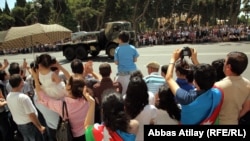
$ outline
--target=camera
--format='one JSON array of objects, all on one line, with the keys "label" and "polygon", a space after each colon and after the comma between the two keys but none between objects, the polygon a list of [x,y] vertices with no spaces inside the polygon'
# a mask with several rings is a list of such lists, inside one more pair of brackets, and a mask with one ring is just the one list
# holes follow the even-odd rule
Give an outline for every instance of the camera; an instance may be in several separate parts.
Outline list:
[{"label": "camera", "polygon": [[180,54],[181,56],[182,59],[184,56],[188,56],[191,57],[192,53],[190,48],[188,47],[183,47],[183,49],[182,49]]}]

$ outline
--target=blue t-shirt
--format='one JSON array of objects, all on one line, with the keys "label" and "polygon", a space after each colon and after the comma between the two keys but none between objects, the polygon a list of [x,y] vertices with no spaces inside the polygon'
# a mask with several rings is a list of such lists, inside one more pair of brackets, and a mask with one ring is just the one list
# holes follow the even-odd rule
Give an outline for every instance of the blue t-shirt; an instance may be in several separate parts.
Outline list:
[{"label": "blue t-shirt", "polygon": [[194,85],[193,85],[189,83],[188,82],[186,79],[183,79],[177,78],[176,81],[179,86],[183,89],[187,91],[192,90],[196,89],[195,88]]},{"label": "blue t-shirt", "polygon": [[137,68],[135,63],[134,60],[136,58],[140,55],[139,54],[134,46],[127,43],[122,43],[124,44],[121,44],[115,49],[114,60],[118,62],[118,72],[131,72],[136,70]]}]

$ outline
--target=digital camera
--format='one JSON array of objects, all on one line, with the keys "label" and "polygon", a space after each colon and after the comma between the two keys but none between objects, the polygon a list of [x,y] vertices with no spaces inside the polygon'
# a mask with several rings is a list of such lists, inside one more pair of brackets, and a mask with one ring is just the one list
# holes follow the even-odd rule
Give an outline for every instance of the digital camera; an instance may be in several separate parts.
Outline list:
[{"label": "digital camera", "polygon": [[192,53],[190,48],[188,47],[183,47],[183,49],[182,49],[180,54],[181,56],[182,59],[184,56],[188,56],[191,57]]}]

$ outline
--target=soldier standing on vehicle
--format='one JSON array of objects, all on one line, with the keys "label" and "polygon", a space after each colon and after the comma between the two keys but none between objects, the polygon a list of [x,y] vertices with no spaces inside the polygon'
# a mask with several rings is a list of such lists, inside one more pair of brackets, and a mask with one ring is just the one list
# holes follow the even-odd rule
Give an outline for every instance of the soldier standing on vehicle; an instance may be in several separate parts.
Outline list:
[{"label": "soldier standing on vehicle", "polygon": [[121,31],[119,34],[118,38],[119,42],[119,46],[116,48],[114,56],[114,61],[117,66],[118,70],[117,77],[116,75],[115,81],[117,81],[121,83],[123,91],[122,92],[123,95],[126,94],[127,87],[129,82],[130,75],[133,71],[137,70],[137,67],[135,63],[136,62],[138,57],[139,57],[139,54],[135,46],[129,44],[129,41],[130,37],[129,33],[125,31]]}]

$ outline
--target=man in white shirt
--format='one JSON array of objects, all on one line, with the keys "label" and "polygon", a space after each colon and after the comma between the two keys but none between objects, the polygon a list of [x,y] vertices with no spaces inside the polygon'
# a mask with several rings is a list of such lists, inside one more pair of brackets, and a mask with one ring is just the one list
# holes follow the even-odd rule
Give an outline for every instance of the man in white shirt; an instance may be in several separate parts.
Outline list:
[{"label": "man in white shirt", "polygon": [[11,92],[7,95],[7,103],[11,113],[13,117],[14,122],[17,124],[18,129],[21,133],[23,137],[24,141],[42,141],[43,139],[42,135],[45,131],[45,127],[41,125],[41,124],[38,119],[38,113],[31,100],[29,96],[21,92],[23,88],[24,83],[23,78],[19,75],[21,74],[14,74],[10,76],[9,82],[12,88]]}]

